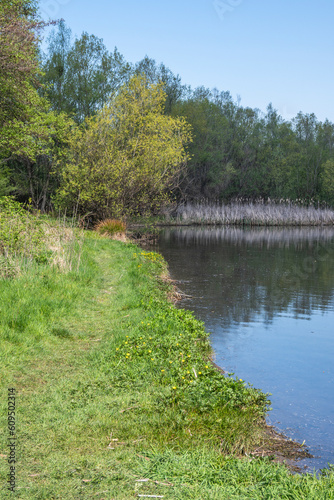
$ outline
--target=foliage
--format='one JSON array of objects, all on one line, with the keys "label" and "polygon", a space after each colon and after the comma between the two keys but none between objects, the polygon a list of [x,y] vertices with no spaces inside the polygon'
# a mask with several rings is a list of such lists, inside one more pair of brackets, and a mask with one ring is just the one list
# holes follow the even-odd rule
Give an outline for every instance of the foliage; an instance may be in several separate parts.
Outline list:
[{"label": "foliage", "polygon": [[324,165],[323,168],[321,179],[322,189],[325,199],[332,203],[334,206],[334,158],[327,160]]},{"label": "foliage", "polygon": [[45,247],[43,239],[44,233],[42,226],[42,220],[24,209],[21,205],[9,197],[4,197],[0,199],[0,253],[6,257],[19,255],[30,258],[39,258],[45,251]]},{"label": "foliage", "polygon": [[118,94],[94,117],[86,120],[85,126],[72,135],[70,153],[62,167],[61,174],[62,182],[57,194],[56,203],[64,209],[78,206],[80,212],[93,212],[96,217],[104,218],[109,216],[118,217],[122,215],[143,214],[156,211],[169,197],[169,191],[177,185],[179,177],[187,159],[184,146],[190,139],[190,131],[183,118],[173,118],[163,115],[163,105],[165,98],[161,85],[149,85],[141,75],[131,79],[128,85],[124,85]]},{"label": "foliage", "polygon": [[40,98],[36,90],[36,76],[39,72],[37,53],[38,33],[47,24],[37,20],[34,11],[33,2],[25,0],[19,0],[13,1],[5,0],[0,3],[0,93],[1,97],[0,106],[0,159],[9,156],[14,153],[33,157],[36,153],[35,138],[41,136],[44,132],[41,120],[41,110],[46,106]]},{"label": "foliage", "polygon": [[11,159],[7,160],[8,169],[13,187],[12,190],[16,197],[22,201],[27,202],[30,198],[30,203],[36,209],[40,209],[42,213],[51,209],[51,196],[59,185],[59,179],[57,169],[57,164],[66,154],[68,146],[68,139],[70,135],[75,127],[75,123],[64,113],[57,113],[46,108],[40,115],[40,133],[37,137],[34,133],[30,138],[33,143],[34,154],[27,152],[12,155]]},{"label": "foliage", "polygon": [[26,209],[11,197],[0,197],[0,278],[11,278],[20,274],[22,270],[35,264],[47,264],[55,267],[61,271],[68,271],[77,260],[80,252],[80,240],[71,227],[59,221],[47,221],[39,214],[31,213],[31,205]]},{"label": "foliage", "polygon": [[104,44],[102,39],[84,32],[71,47],[71,31],[62,20],[58,26],[58,32],[53,31],[49,38],[48,52],[43,58],[42,67],[44,74],[41,80],[45,85],[44,93],[52,105],[54,110],[67,112],[79,123],[96,113],[128,78],[131,70],[131,65],[125,62],[123,57],[115,47],[113,53],[109,53]]},{"label": "foliage", "polygon": [[255,109],[241,107],[239,103],[233,101],[229,93],[213,91],[201,87],[191,92],[187,98],[179,101],[174,107],[172,113],[178,116],[185,116],[193,129],[193,141],[189,150],[191,158],[178,194],[179,201],[197,201],[205,199],[212,201],[229,200],[238,197],[253,199],[260,197],[300,199],[309,200],[313,199],[331,201],[330,190],[330,176],[324,173],[326,162],[333,158],[334,146],[334,125],[328,121],[322,123],[317,120],[314,114],[299,114],[290,122],[284,121],[270,103],[266,116]]}]

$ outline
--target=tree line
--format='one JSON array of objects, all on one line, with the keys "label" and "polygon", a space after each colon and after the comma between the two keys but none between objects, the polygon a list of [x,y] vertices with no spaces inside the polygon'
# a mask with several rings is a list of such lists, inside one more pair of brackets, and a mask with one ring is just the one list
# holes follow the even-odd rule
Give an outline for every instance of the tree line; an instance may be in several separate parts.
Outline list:
[{"label": "tree line", "polygon": [[226,91],[201,87],[194,89],[182,83],[181,78],[163,64],[158,64],[147,56],[136,64],[128,63],[116,48],[110,53],[101,39],[85,32],[74,40],[64,21],[57,22],[47,41],[47,51],[41,51],[40,35],[46,24],[38,18],[38,2],[27,0],[2,0],[0,12],[0,195],[13,194],[19,201],[28,202],[43,212],[55,208],[90,213],[95,217],[156,213],[171,199],[181,202],[190,201],[228,201],[235,198],[252,199],[298,199],[308,202],[334,203],[334,123],[318,121],[315,115],[299,113],[293,120],[287,121],[269,104],[266,112],[242,106]]}]

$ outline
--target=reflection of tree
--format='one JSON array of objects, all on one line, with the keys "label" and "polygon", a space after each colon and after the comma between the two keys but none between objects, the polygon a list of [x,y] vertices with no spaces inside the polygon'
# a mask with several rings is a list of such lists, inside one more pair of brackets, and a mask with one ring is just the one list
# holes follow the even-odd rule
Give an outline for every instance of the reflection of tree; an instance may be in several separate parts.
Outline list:
[{"label": "reflection of tree", "polygon": [[[315,228],[311,229],[276,229],[245,230],[234,228],[206,229],[179,228],[164,230],[159,248],[169,261],[171,272],[176,266],[169,258],[168,249],[177,247],[179,251],[174,256],[178,261],[174,276],[178,277],[181,268],[184,279],[191,278],[190,274],[198,276],[196,295],[203,297],[200,307],[205,309],[201,315],[204,320],[208,310],[213,310],[220,318],[220,324],[227,326],[233,322],[251,322],[258,313],[262,314],[265,322],[270,323],[277,314],[290,312],[295,317],[303,316],[309,317],[313,309],[325,310],[333,303],[334,269],[333,263],[334,243],[334,229]],[[190,292],[195,295],[194,290]]]}]

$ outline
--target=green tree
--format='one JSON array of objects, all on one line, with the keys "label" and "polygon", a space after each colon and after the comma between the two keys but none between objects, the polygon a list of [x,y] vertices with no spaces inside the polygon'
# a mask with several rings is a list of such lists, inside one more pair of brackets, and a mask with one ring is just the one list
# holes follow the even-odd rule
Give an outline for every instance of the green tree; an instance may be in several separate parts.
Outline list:
[{"label": "green tree", "polygon": [[58,25],[57,30],[53,29],[48,38],[48,53],[42,56],[42,65],[43,73],[40,79],[43,85],[40,90],[42,95],[46,95],[54,110],[61,111],[69,111],[69,106],[64,92],[68,70],[67,65],[68,54],[71,47],[71,30],[66,27],[65,23],[62,19]]},{"label": "green tree", "polygon": [[71,136],[71,151],[61,168],[61,183],[56,199],[57,205],[71,210],[77,206],[80,212],[93,212],[95,217],[118,216],[134,214],[144,214],[157,211],[163,203],[169,199],[171,189],[175,188],[187,159],[187,155],[184,148],[190,137],[189,128],[183,118],[172,118],[163,114],[163,108],[166,97],[161,84],[150,85],[143,76],[135,76],[125,85],[120,90],[96,116],[86,119],[83,127]]},{"label": "green tree", "polygon": [[185,96],[188,90],[186,86],[181,84],[181,77],[178,75],[174,75],[172,71],[163,64],[157,65],[155,60],[146,56],[135,65],[134,72],[138,75],[144,75],[148,83],[153,84],[163,83],[163,89],[166,95],[164,109],[166,114],[171,114],[174,106],[178,102]]},{"label": "green tree", "polygon": [[45,105],[39,96],[36,90],[37,81],[36,76],[39,72],[39,64],[37,55],[38,49],[38,33],[47,24],[36,19],[36,8],[34,2],[23,0],[2,0],[0,6],[0,160],[9,157],[13,154],[35,155],[36,151],[34,136],[43,134],[40,111]]},{"label": "green tree", "polygon": [[76,122],[81,123],[88,117],[96,113],[107,101],[111,94],[115,93],[123,83],[127,81],[131,73],[131,65],[125,62],[123,57],[115,47],[114,53],[109,53],[104,44],[102,39],[84,32],[79,39],[75,40],[71,46],[71,31],[66,27],[64,22],[60,22],[57,30],[53,31],[49,38],[48,52],[43,58],[43,68],[44,74],[42,81],[45,86],[44,93],[51,103],[54,110],[64,111],[72,115]]},{"label": "green tree", "polygon": [[334,157],[326,161],[323,167],[323,171],[321,175],[321,180],[322,192],[326,201],[328,201],[332,206],[334,203]]}]

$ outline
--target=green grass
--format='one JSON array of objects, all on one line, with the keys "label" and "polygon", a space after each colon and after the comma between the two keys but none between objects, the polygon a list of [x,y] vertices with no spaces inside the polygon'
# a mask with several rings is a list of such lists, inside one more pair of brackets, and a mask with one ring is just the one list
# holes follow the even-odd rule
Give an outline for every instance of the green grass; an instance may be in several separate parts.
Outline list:
[{"label": "green grass", "polygon": [[[32,266],[18,278],[0,281],[0,345],[1,409],[0,464],[0,498],[43,499],[107,499],[128,500],[142,494],[163,495],[165,499],[334,499],[334,479],[332,474],[319,479],[311,475],[292,476],[285,467],[274,464],[268,459],[237,458],[262,442],[262,428],[257,423],[268,407],[266,396],[239,380],[224,378],[209,363],[210,345],[203,325],[188,312],[177,309],[165,300],[171,288],[160,276],[167,273],[165,264],[160,256],[132,245],[104,239],[95,234],[86,233],[79,270],[65,273],[43,264]],[[14,386],[17,392],[16,411],[17,453],[15,494],[5,490],[8,468],[7,389]]]}]

